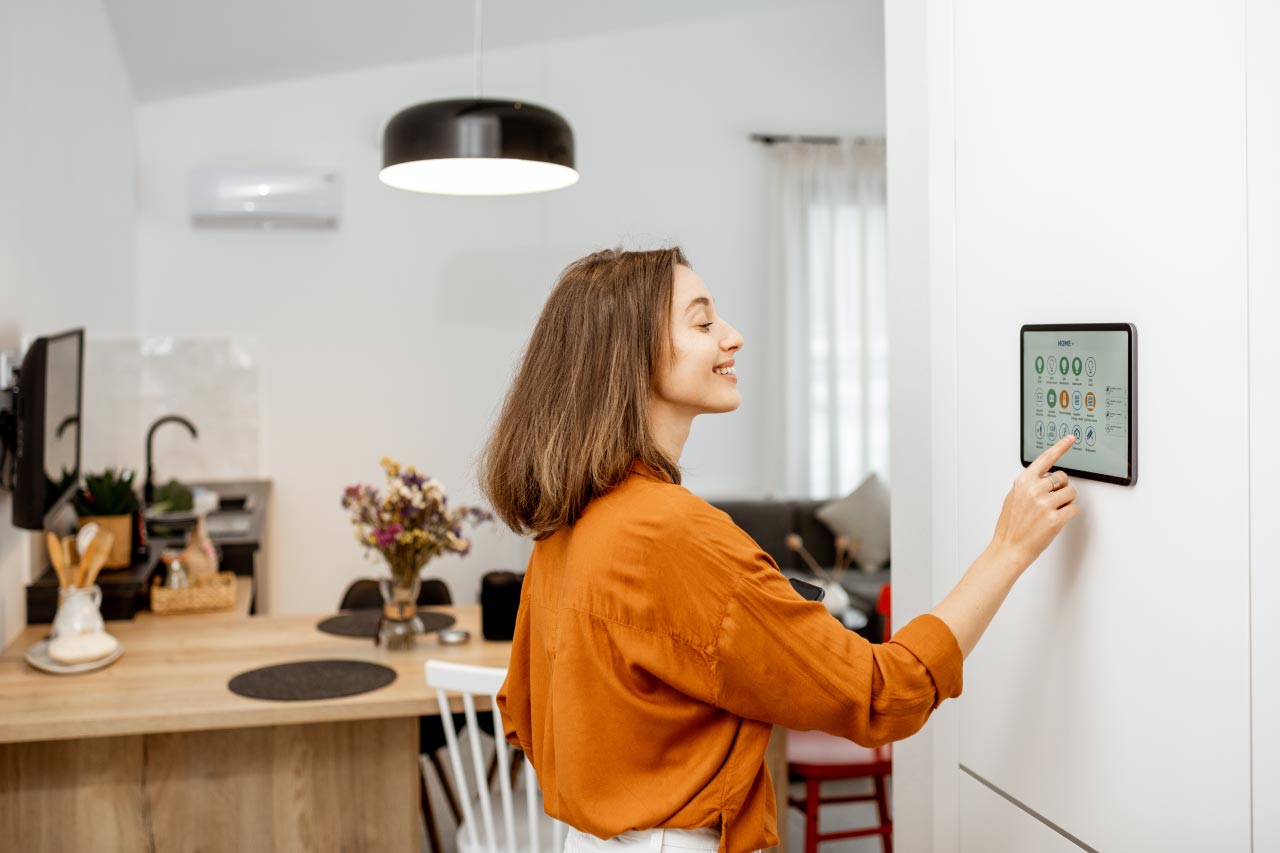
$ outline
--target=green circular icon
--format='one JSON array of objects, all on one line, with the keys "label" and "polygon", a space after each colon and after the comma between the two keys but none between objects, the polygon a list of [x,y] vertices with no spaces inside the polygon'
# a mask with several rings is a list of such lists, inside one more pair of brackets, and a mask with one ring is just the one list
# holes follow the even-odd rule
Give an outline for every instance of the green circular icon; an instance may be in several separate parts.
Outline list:
[{"label": "green circular icon", "polygon": [[1063,356],[1059,362],[1059,370],[1061,374],[1065,376],[1068,372],[1069,367],[1069,363],[1067,357]]},{"label": "green circular icon", "polygon": [[1055,391],[1051,390],[1047,394],[1047,401],[1050,408],[1055,408],[1057,404],[1057,395]]},{"label": "green circular icon", "polygon": [[1038,374],[1044,373],[1043,372],[1045,364],[1044,360],[1042,356],[1037,356],[1035,362],[1035,369]]},{"label": "green circular icon", "polygon": [[1079,376],[1083,369],[1083,365],[1082,361],[1079,357],[1075,357],[1072,362],[1072,371],[1074,375]]}]

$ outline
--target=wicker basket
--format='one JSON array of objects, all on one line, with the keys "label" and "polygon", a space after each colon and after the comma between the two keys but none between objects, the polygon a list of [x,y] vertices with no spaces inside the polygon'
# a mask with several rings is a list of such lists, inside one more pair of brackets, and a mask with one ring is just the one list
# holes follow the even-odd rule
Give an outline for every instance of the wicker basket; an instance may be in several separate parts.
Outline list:
[{"label": "wicker basket", "polygon": [[231,572],[220,572],[211,577],[199,576],[190,579],[190,586],[183,588],[170,588],[163,586],[158,576],[153,582],[150,599],[151,611],[157,614],[179,614],[223,611],[233,609],[236,601],[236,575]]}]

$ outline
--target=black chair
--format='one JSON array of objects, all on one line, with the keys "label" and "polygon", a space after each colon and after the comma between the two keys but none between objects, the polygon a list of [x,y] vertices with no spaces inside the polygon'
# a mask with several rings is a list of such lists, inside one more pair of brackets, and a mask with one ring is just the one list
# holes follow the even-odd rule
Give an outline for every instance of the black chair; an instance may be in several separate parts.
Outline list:
[{"label": "black chair", "polygon": [[[462,818],[456,796],[437,754],[447,743],[442,718],[437,714],[419,717],[420,751],[430,762],[445,794],[456,823],[460,823]],[[340,606],[341,610],[381,609],[383,601],[378,582],[372,579],[360,579],[352,583],[343,595]],[[417,600],[419,606],[451,605],[453,601],[449,588],[443,580],[433,578],[422,581]],[[430,805],[425,777],[419,773],[421,807],[430,844],[434,853],[442,853],[435,817]],[[493,737],[492,720],[481,714],[479,720],[481,728]],[[466,723],[465,713],[453,714],[455,728],[460,732]]]},{"label": "black chair", "polygon": [[[352,583],[345,592],[340,605],[340,610],[371,609],[381,609],[384,604],[377,579],[360,579]],[[430,606],[449,605],[453,603],[450,591],[446,583],[442,579],[432,578],[422,581],[417,599],[418,606]]]}]

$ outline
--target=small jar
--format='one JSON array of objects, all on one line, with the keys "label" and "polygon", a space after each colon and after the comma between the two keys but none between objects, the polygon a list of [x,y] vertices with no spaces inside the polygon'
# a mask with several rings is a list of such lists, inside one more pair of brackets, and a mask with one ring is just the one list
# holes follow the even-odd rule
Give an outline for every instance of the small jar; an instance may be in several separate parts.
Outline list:
[{"label": "small jar", "polygon": [[189,579],[186,569],[181,560],[181,552],[167,551],[161,555],[161,560],[165,568],[164,587],[173,589],[189,588]]}]

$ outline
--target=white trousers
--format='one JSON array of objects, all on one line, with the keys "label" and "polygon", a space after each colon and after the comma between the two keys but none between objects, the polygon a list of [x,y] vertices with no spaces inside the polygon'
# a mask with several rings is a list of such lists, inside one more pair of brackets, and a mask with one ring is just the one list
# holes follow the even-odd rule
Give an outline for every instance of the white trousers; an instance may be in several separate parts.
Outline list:
[{"label": "white trousers", "polygon": [[569,827],[566,838],[565,853],[658,853],[672,851],[718,851],[720,832],[718,828],[705,828],[693,830],[673,829],[657,829],[627,832],[610,839],[602,839]]}]

